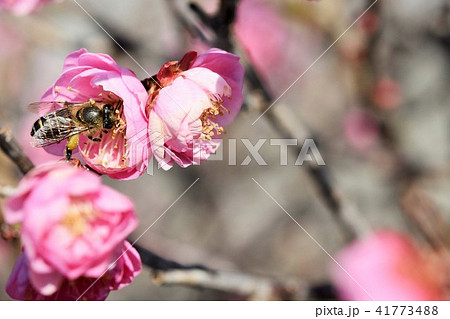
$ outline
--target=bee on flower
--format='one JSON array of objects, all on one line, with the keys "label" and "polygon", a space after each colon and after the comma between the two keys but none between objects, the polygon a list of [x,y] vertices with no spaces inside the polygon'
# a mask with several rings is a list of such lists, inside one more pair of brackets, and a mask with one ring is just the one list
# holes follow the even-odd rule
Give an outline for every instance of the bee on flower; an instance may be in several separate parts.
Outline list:
[{"label": "bee on flower", "polygon": [[34,145],[43,147],[52,154],[65,155],[68,160],[79,149],[82,158],[86,164],[99,173],[104,174],[116,179],[135,179],[144,173],[148,163],[149,153],[149,141],[147,137],[148,118],[145,113],[145,109],[148,95],[143,85],[133,72],[119,66],[109,55],[92,53],[82,49],[70,54],[65,60],[62,73],[55,83],[43,96],[40,103],[34,103],[38,108],[40,117],[33,126],[31,133]]}]

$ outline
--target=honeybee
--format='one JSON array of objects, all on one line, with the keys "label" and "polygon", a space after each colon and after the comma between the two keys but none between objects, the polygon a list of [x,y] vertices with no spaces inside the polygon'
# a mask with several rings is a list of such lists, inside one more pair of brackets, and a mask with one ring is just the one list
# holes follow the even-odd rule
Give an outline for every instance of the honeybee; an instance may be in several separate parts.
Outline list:
[{"label": "honeybee", "polygon": [[31,104],[29,107],[38,111],[42,114],[47,110],[58,108],[39,118],[34,124],[31,131],[32,140],[31,143],[33,147],[43,147],[58,143],[68,138],[65,150],[65,156],[68,161],[71,159],[72,152],[78,145],[80,134],[87,135],[89,139],[95,142],[100,142],[102,138],[102,133],[107,133],[112,129],[120,125],[120,114],[122,110],[123,100],[118,100],[115,104],[91,100],[82,103],[60,102],[39,102]]}]

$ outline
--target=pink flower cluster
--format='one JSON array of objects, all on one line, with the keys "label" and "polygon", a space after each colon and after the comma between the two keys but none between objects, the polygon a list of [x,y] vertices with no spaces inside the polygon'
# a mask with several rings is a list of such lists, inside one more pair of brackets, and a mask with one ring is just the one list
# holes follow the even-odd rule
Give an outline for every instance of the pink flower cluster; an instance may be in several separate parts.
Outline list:
[{"label": "pink flower cluster", "polygon": [[[123,114],[121,118],[123,125],[103,135],[100,142],[90,140],[86,135],[80,134],[79,148],[83,160],[96,171],[116,179],[133,179],[144,173],[152,153],[159,165],[166,169],[172,167],[174,163],[184,167],[204,160],[217,149],[219,142],[212,140],[224,133],[224,126],[230,124],[240,109],[243,100],[242,93],[244,70],[237,56],[218,49],[212,49],[198,56],[196,52],[188,52],[180,62],[175,61],[166,63],[158,73],[156,81],[150,81],[151,87],[149,93],[132,72],[119,66],[112,58],[104,54],[94,54],[82,49],[69,55],[65,61],[62,74],[55,83],[42,97],[43,102],[59,101],[76,102],[91,100],[100,101],[107,101],[112,104],[123,101]],[[50,153],[62,154],[65,144],[62,143],[45,147]]]},{"label": "pink flower cluster", "polygon": [[[136,251],[125,239],[137,226],[137,219],[134,213],[134,205],[128,198],[102,184],[98,175],[64,163],[43,165],[31,171],[22,179],[15,194],[8,199],[5,205],[4,216],[8,224],[20,224],[23,253],[17,262],[7,286],[7,291],[12,298],[26,300],[49,300],[54,299],[75,300],[81,297],[92,299],[105,299],[109,292],[129,284],[141,269],[140,257]],[[91,285],[94,289],[87,295],[82,295]]]},{"label": "pink flower cluster", "polygon": [[[220,144],[214,139],[224,133],[224,126],[232,122],[242,105],[243,69],[237,56],[218,49],[212,49],[198,56],[196,52],[189,52],[181,60],[166,63],[147,89],[130,70],[120,67],[109,55],[92,53],[82,49],[70,54],[65,61],[62,74],[43,96],[41,101],[51,109],[41,109],[41,117],[66,106],[61,102],[76,103],[91,101],[92,105],[108,104],[121,106],[113,112],[116,119],[112,128],[103,127],[101,138],[95,139],[87,134],[79,134],[78,156],[91,169],[116,179],[134,179],[144,173],[152,152],[161,167],[168,169],[176,163],[183,167],[205,160]],[[6,223],[20,226],[23,252],[16,264],[7,285],[7,292],[13,298],[23,300],[104,300],[110,292],[128,285],[141,270],[141,261],[137,251],[125,240],[138,225],[132,202],[126,197],[102,184],[99,176],[82,168],[63,163],[39,165],[22,179],[14,195],[7,200],[4,212]],[[66,146],[65,142],[52,144],[44,147],[49,153],[62,155]]]}]

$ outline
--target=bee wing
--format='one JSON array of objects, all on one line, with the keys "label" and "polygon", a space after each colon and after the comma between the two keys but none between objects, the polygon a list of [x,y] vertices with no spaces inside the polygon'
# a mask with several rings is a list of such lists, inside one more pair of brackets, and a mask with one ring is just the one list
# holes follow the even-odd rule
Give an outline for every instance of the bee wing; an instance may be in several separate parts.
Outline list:
[{"label": "bee wing", "polygon": [[90,104],[90,102],[65,102],[49,101],[47,102],[38,102],[32,103],[28,105],[28,108],[31,112],[36,113],[41,115],[53,112],[59,109],[66,108],[81,107],[87,105],[85,104]]},{"label": "bee wing", "polygon": [[32,137],[31,145],[35,147],[43,147],[58,143],[67,138],[71,136],[85,132],[89,130],[89,127],[83,127],[79,126],[72,120],[68,118],[55,116],[46,120],[44,124],[36,131]]}]

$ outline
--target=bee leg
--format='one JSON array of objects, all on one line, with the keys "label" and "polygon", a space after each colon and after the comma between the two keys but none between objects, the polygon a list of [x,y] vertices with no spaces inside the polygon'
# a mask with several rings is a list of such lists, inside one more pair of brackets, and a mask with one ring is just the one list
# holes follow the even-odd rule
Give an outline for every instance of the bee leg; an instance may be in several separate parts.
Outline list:
[{"label": "bee leg", "polygon": [[66,147],[65,151],[65,155],[66,161],[70,161],[71,159],[72,154],[72,150],[71,150]]},{"label": "bee leg", "polygon": [[79,140],[79,136],[78,134],[70,137],[69,138],[67,143],[65,153],[67,162],[68,161],[70,161],[72,155],[72,151],[78,146]]}]

